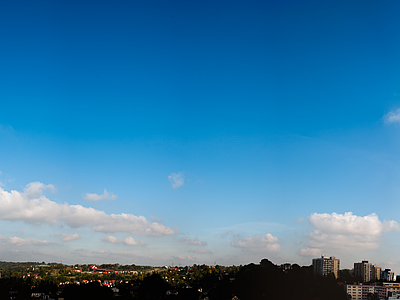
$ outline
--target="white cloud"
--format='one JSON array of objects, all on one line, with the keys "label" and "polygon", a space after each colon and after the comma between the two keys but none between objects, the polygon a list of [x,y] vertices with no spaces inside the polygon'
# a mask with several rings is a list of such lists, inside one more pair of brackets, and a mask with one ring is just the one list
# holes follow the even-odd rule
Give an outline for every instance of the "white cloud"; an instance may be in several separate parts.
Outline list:
[{"label": "white cloud", "polygon": [[400,108],[399,108],[394,111],[392,111],[386,114],[383,118],[386,123],[400,123]]},{"label": "white cloud", "polygon": [[30,238],[25,239],[18,237],[8,237],[0,235],[0,242],[5,243],[10,245],[19,246],[33,246],[31,245],[39,246],[51,244],[51,242],[44,240],[42,240],[42,241]]},{"label": "white cloud", "polygon": [[126,239],[125,237],[123,241],[124,243],[124,244],[132,246],[136,245],[145,246],[146,244],[143,240],[135,241],[133,237],[126,237]]},{"label": "white cloud", "polygon": [[176,173],[171,173],[168,177],[171,183],[173,188],[178,188],[184,184],[184,175],[180,172]]},{"label": "white cloud", "polygon": [[231,246],[234,247],[242,248],[243,250],[247,250],[253,252],[270,252],[272,253],[280,251],[279,239],[271,234],[268,233],[262,236],[255,235],[255,236],[246,237],[237,241],[231,241]]},{"label": "white cloud", "polygon": [[103,237],[102,241],[110,243],[121,243],[121,240],[113,236],[108,236],[104,238]]},{"label": "white cloud", "polygon": [[325,233],[344,234],[376,235],[381,234],[383,227],[377,215],[373,213],[364,217],[360,216],[353,215],[352,212],[347,212],[344,214],[339,214],[335,213],[329,214],[325,213],[321,214],[314,213],[310,215],[309,219],[309,223],[315,228]]},{"label": "white cloud", "polygon": [[[38,192],[45,188],[51,189],[52,185],[45,185],[38,183],[28,184],[24,193],[19,192],[14,190],[9,192],[0,187],[0,219],[4,220],[19,221],[35,224],[48,224],[53,225],[63,223],[73,228],[88,226],[95,231],[108,233],[115,232],[126,232],[132,234],[147,236],[157,236],[174,235],[176,231],[171,228],[158,223],[148,221],[144,216],[138,216],[123,213],[119,214],[107,214],[103,211],[85,207],[79,205],[59,204],[50,200],[43,195],[37,195]],[[36,194],[36,198],[31,196]]]},{"label": "white cloud", "polygon": [[339,214],[335,213],[329,214],[325,213],[321,214],[315,213],[311,214],[309,218],[309,224],[315,229],[309,233],[307,245],[310,248],[300,250],[299,255],[319,251],[328,251],[331,249],[354,250],[366,250],[375,249],[379,247],[382,232],[393,231],[400,231],[400,225],[395,221],[386,221],[381,222],[375,213],[365,216],[360,216],[354,215],[351,211],[344,214]]},{"label": "white cloud", "polygon": [[199,248],[195,249],[194,249],[187,251],[189,252],[198,253],[205,254],[209,254],[213,253],[213,252],[207,249]]},{"label": "white cloud", "polygon": [[62,241],[69,241],[81,239],[81,237],[76,233],[72,234],[68,233],[57,233],[54,235],[61,236]]},{"label": "white cloud", "polygon": [[115,200],[117,199],[117,195],[112,194],[114,193],[109,194],[106,189],[104,189],[104,193],[101,195],[94,193],[86,193],[84,197],[83,198],[90,201],[108,200]]},{"label": "white cloud", "polygon": [[108,236],[104,238],[103,237],[102,241],[110,243],[119,244],[123,243],[123,244],[131,246],[137,246],[135,245],[144,246],[147,244],[142,240],[139,240],[139,242],[135,241],[133,237],[127,237],[122,240],[117,238],[113,236]]},{"label": "white cloud", "polygon": [[190,245],[203,246],[207,245],[207,242],[205,241],[200,241],[198,237],[196,235],[195,239],[183,238],[181,238],[180,237],[179,242],[184,243]]},{"label": "white cloud", "polygon": [[55,187],[52,185],[51,184],[45,185],[43,183],[37,182],[31,182],[33,183],[29,183],[24,189],[24,193],[29,199],[38,197],[39,196],[42,194],[43,190],[48,189],[54,192],[55,191]]}]

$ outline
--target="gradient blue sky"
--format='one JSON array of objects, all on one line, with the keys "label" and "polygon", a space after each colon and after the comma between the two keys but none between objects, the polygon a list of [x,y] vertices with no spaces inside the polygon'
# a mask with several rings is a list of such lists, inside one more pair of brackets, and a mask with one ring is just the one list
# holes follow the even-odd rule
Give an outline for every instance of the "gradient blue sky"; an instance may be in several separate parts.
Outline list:
[{"label": "gradient blue sky", "polygon": [[399,243],[400,239],[400,48],[399,1],[68,1],[3,1],[0,5],[0,25],[2,29],[0,85],[0,260],[76,263],[109,263],[162,265],[199,263],[229,265],[245,264],[267,258],[276,263],[295,262],[305,266],[321,254],[340,257],[344,269],[364,259],[400,273]]}]

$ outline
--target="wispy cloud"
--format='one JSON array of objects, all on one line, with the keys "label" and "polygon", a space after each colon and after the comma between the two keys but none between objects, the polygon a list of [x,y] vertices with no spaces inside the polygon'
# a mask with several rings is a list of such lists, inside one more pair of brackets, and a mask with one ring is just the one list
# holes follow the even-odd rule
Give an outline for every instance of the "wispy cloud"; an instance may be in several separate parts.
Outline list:
[{"label": "wispy cloud", "polygon": [[186,256],[176,255],[178,256],[173,256],[174,259],[186,261],[195,261],[196,259],[196,257],[192,256]]},{"label": "wispy cloud", "polygon": [[308,248],[306,249],[300,249],[298,253],[300,256],[311,257],[319,257],[321,254],[321,250],[316,248]]},{"label": "wispy cloud", "polygon": [[184,238],[180,238],[179,241],[179,242],[190,245],[203,246],[207,245],[207,242],[205,241],[200,241],[198,237],[196,235],[195,239]]},{"label": "wispy cloud", "polygon": [[234,234],[232,230],[227,230],[229,231],[226,231],[222,233],[219,235],[221,238],[225,238],[230,235],[233,235]]},{"label": "wispy cloud", "polygon": [[196,248],[198,249],[192,249],[187,251],[190,252],[197,253],[206,254],[212,254],[213,252],[207,249],[201,248]]},{"label": "wispy cloud", "polygon": [[180,172],[176,173],[171,173],[168,177],[171,183],[173,188],[177,189],[178,188],[184,184],[184,175]]},{"label": "wispy cloud", "polygon": [[293,227],[285,224],[269,222],[246,222],[242,223],[234,224],[228,227],[222,227],[214,229],[215,234],[220,236],[225,237],[230,234],[235,234],[237,238],[239,235],[246,236],[259,235],[263,235],[267,232],[275,232],[275,233],[289,230],[293,230]]},{"label": "wispy cloud", "polygon": [[[5,187],[6,185],[5,181],[6,182],[11,182],[15,180],[11,178],[8,174],[3,174],[7,177],[5,178],[7,179],[0,181],[0,187]],[[0,176],[2,176],[2,171],[0,171]]]},{"label": "wispy cloud", "polygon": [[400,123],[400,108],[399,108],[394,111],[392,111],[386,114],[383,118],[386,124],[387,123]]},{"label": "wispy cloud", "polygon": [[279,239],[268,232],[266,235],[260,236],[255,235],[255,236],[246,237],[242,239],[235,241],[231,241],[231,246],[234,247],[241,248],[244,250],[252,252],[264,252],[275,253],[280,251],[280,244],[278,243]]},{"label": "wispy cloud", "polygon": [[1,235],[0,236],[0,241],[1,243],[5,243],[10,245],[21,246],[30,246],[34,245],[37,246],[41,246],[51,244],[51,242],[44,240],[42,240],[42,241],[30,238],[25,239],[18,237],[9,237]]},{"label": "wispy cloud", "polygon": [[329,251],[332,249],[351,250],[367,250],[379,248],[382,233],[390,231],[400,231],[400,225],[395,221],[385,221],[381,222],[375,213],[365,216],[360,216],[354,215],[351,211],[344,214],[331,213],[333,214],[324,213],[320,214],[316,213],[311,214],[308,220],[309,224],[314,228],[307,237],[308,241],[307,244],[308,248],[299,250],[299,255],[307,255],[313,253],[319,253]]},{"label": "wispy cloud", "polygon": [[62,241],[69,241],[81,239],[81,237],[76,233],[72,234],[68,233],[57,233],[54,235],[59,236],[60,236]]},{"label": "wispy cloud", "polygon": [[[10,247],[0,247],[0,253],[2,260],[11,261],[43,261],[43,257],[50,261],[59,261],[63,259],[63,256],[53,251],[43,251],[37,250],[31,247],[26,248],[28,249],[22,249],[18,246]],[[16,250],[15,247],[19,247]],[[41,249],[43,248],[38,248]]]},{"label": "wispy cloud", "polygon": [[19,221],[35,224],[48,224],[52,225],[56,224],[63,223],[73,228],[88,226],[95,231],[108,233],[115,232],[126,232],[139,235],[148,236],[156,236],[175,235],[175,230],[171,228],[158,223],[153,223],[149,221],[143,216],[136,216],[132,214],[107,214],[103,211],[98,210],[77,205],[70,205],[67,203],[59,204],[40,194],[44,188],[51,189],[52,185],[45,185],[41,183],[28,184],[23,194],[14,190],[9,192],[0,187],[0,219],[4,220]]},{"label": "wispy cloud", "polygon": [[121,240],[113,236],[108,236],[104,238],[103,237],[102,241],[110,243],[119,244],[123,244],[131,246],[137,246],[137,245],[141,246],[145,246],[146,244],[143,240],[135,241],[133,237],[127,237]]},{"label": "wispy cloud", "polygon": [[159,223],[163,223],[163,220],[160,218],[150,215],[149,218],[154,222]]},{"label": "wispy cloud", "polygon": [[104,189],[104,193],[101,195],[94,193],[86,193],[84,197],[83,198],[90,201],[108,200],[115,200],[117,199],[117,195],[112,194],[114,193],[109,194],[106,189]]},{"label": "wispy cloud", "polygon": [[217,236],[221,236],[219,237],[223,238],[231,237],[236,238],[241,238],[244,236],[240,233],[235,233],[231,230],[229,230],[227,231],[222,233]]},{"label": "wispy cloud", "polygon": [[13,127],[10,125],[4,125],[0,124],[0,133],[13,133],[14,131]]}]

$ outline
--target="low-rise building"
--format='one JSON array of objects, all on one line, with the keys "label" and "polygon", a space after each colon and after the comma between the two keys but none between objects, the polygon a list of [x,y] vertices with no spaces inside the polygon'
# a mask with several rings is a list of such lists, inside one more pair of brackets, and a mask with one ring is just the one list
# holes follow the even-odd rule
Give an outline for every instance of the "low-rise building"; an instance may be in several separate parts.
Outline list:
[{"label": "low-rise building", "polygon": [[390,296],[391,296],[395,293],[400,293],[400,285],[396,285],[392,283],[383,283],[383,286],[374,285],[370,285],[360,284],[356,285],[348,284],[344,285],[344,289],[347,294],[350,295],[352,300],[367,300],[369,294],[378,294],[380,300],[383,300]]},{"label": "low-rise building", "polygon": [[390,296],[395,293],[399,293],[400,291],[400,283],[392,282],[383,282],[383,286],[387,288],[387,296]]},{"label": "low-rise building", "polygon": [[400,299],[400,293],[395,293],[393,294],[386,299],[388,300],[395,300]]}]

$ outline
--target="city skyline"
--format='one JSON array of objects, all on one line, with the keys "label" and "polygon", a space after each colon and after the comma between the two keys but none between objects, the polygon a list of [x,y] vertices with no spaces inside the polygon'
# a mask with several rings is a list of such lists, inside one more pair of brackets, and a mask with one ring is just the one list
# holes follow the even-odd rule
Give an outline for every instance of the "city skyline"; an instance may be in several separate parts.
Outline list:
[{"label": "city skyline", "polygon": [[352,269],[353,263],[365,260],[400,275],[400,258],[397,253],[400,235],[399,199],[400,195],[400,90],[399,27],[395,13],[400,7],[398,2],[377,3],[361,1],[251,2],[206,1],[189,3],[177,1],[111,2],[85,1],[53,2],[14,1],[0,4],[0,24],[6,28],[0,53],[3,58],[0,86],[0,260],[76,263],[115,263],[159,266],[204,264],[237,265],[269,259],[277,264],[292,263],[310,266],[313,258],[334,256],[340,259],[340,268]]}]

